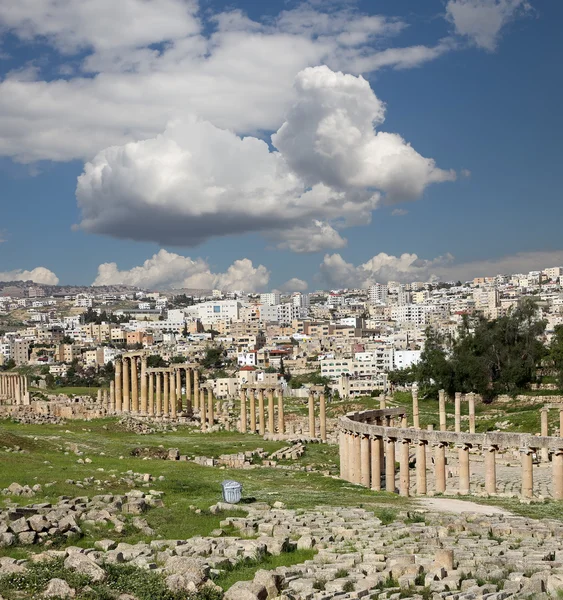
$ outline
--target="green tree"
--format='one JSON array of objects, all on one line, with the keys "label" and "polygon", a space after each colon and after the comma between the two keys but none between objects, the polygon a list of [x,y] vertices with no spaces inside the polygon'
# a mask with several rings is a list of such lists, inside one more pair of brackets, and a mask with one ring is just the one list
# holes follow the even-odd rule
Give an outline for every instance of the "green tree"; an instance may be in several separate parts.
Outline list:
[{"label": "green tree", "polygon": [[206,349],[205,355],[202,361],[202,366],[206,368],[220,368],[223,363],[223,347],[213,347],[211,346]]},{"label": "green tree", "polygon": [[549,346],[548,356],[548,360],[551,364],[555,372],[556,379],[559,389],[563,389],[563,326],[558,324],[555,328],[554,335]]},{"label": "green tree", "polygon": [[54,376],[50,373],[48,373],[45,378],[46,386],[49,389],[54,389],[55,387],[55,380]]}]

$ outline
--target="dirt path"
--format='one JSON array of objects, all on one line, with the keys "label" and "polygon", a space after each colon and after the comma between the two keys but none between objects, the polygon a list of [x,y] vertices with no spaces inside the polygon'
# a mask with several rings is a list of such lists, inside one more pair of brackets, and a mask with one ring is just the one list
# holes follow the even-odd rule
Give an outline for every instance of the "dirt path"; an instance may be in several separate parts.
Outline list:
[{"label": "dirt path", "polygon": [[437,512],[444,512],[457,513],[470,512],[484,514],[497,514],[512,515],[509,511],[493,506],[479,504],[469,501],[447,498],[418,498],[416,501],[417,507]]}]

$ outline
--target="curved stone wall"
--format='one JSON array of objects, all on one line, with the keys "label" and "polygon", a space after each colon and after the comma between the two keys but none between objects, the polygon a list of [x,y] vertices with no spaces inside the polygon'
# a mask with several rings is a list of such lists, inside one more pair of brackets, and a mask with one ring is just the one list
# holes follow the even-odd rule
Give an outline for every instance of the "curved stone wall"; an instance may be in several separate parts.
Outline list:
[{"label": "curved stone wall", "polygon": [[[482,455],[485,471],[485,491],[490,494],[497,494],[496,466],[498,450],[518,450],[521,457],[521,497],[529,498],[533,497],[534,457],[539,453],[544,461],[552,460],[551,496],[559,500],[563,499],[563,438],[544,435],[492,432],[482,434],[443,430],[439,431],[408,427],[406,410],[402,407],[349,413],[339,420],[340,474],[342,479],[376,490],[396,491],[396,462],[400,463],[398,489],[400,495],[409,496],[411,488],[411,469],[409,463],[414,462],[415,494],[446,493],[446,449],[457,448],[459,471],[459,494],[469,494],[471,489],[470,480],[470,460],[476,453]],[[429,490],[427,483],[428,462],[433,467],[434,490]],[[415,449],[415,459],[411,460],[411,449]],[[544,417],[545,410],[542,414],[542,430]]]}]

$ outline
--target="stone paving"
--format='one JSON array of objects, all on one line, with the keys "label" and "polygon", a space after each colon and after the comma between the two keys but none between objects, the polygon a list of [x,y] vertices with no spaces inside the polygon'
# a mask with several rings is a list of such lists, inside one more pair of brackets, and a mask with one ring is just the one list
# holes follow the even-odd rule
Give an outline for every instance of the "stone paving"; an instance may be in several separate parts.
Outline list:
[{"label": "stone paving", "polygon": [[[309,510],[288,510],[279,502],[272,508],[263,502],[250,505],[213,505],[211,512],[245,508],[246,516],[227,516],[212,536],[178,540],[159,540],[131,545],[104,539],[89,549],[75,547],[48,551],[33,557],[35,561],[55,557],[64,558],[65,566],[101,581],[105,578],[104,565],[108,563],[128,563],[165,574],[169,589],[191,593],[205,586],[214,587],[213,581],[221,572],[249,559],[259,560],[267,554],[279,554],[292,548],[317,550],[315,557],[303,563],[270,571],[258,571],[252,581],[238,582],[225,593],[225,600],[344,600],[362,598],[389,600],[408,598],[415,600],[501,600],[515,598],[542,600],[558,596],[563,587],[563,522],[548,520],[537,521],[512,515],[465,513],[459,514],[413,513],[386,525],[370,511],[360,508],[319,507]],[[0,575],[25,569],[26,561],[0,558]],[[239,530],[239,537],[223,536],[227,528]],[[61,582],[49,582],[51,588],[65,587]]]}]

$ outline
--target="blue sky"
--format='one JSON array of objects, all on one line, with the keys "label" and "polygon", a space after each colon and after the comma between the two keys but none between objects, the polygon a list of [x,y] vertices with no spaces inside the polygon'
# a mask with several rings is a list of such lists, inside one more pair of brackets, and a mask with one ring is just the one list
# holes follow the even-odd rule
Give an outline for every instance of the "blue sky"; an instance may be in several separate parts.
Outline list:
[{"label": "blue sky", "polygon": [[[1,214],[0,279],[20,278],[39,266],[53,272],[62,284],[131,283],[148,287],[189,286],[259,289],[364,285],[375,279],[424,280],[431,276],[458,278],[563,265],[560,149],[563,39],[560,35],[563,3],[515,0],[385,1],[304,4],[268,2],[228,2],[165,0],[157,4],[164,14],[160,27],[131,0],[129,15],[111,15],[115,3],[84,0],[72,4],[76,14],[55,14],[52,0],[22,2],[18,9],[0,0],[1,46],[0,157]],[[385,119],[374,123],[376,130],[401,135],[405,143],[392,149],[371,137],[369,119],[355,115],[357,105],[374,114],[385,103]],[[417,156],[389,175],[373,157],[405,148],[408,142]],[[358,130],[367,136],[360,146],[355,142],[338,158],[318,158],[318,144],[330,143],[332,154],[349,132]],[[95,21],[132,19],[138,19],[129,36],[107,33]],[[319,127],[329,122],[334,129],[321,139],[300,138],[304,127],[318,116]],[[321,189],[323,198],[303,208],[308,192]],[[269,136],[285,123],[286,131],[273,145]],[[38,280],[55,281],[43,272],[30,275]],[[370,83],[371,92],[358,83],[360,74]],[[251,151],[239,140],[252,135]],[[349,164],[357,155],[368,167]],[[425,159],[436,161],[421,175]],[[353,99],[344,89],[353,82]],[[305,69],[325,64],[327,71]],[[117,263],[99,272],[99,264]],[[83,174],[77,201],[77,178]],[[258,140],[268,141],[270,154]]]}]

